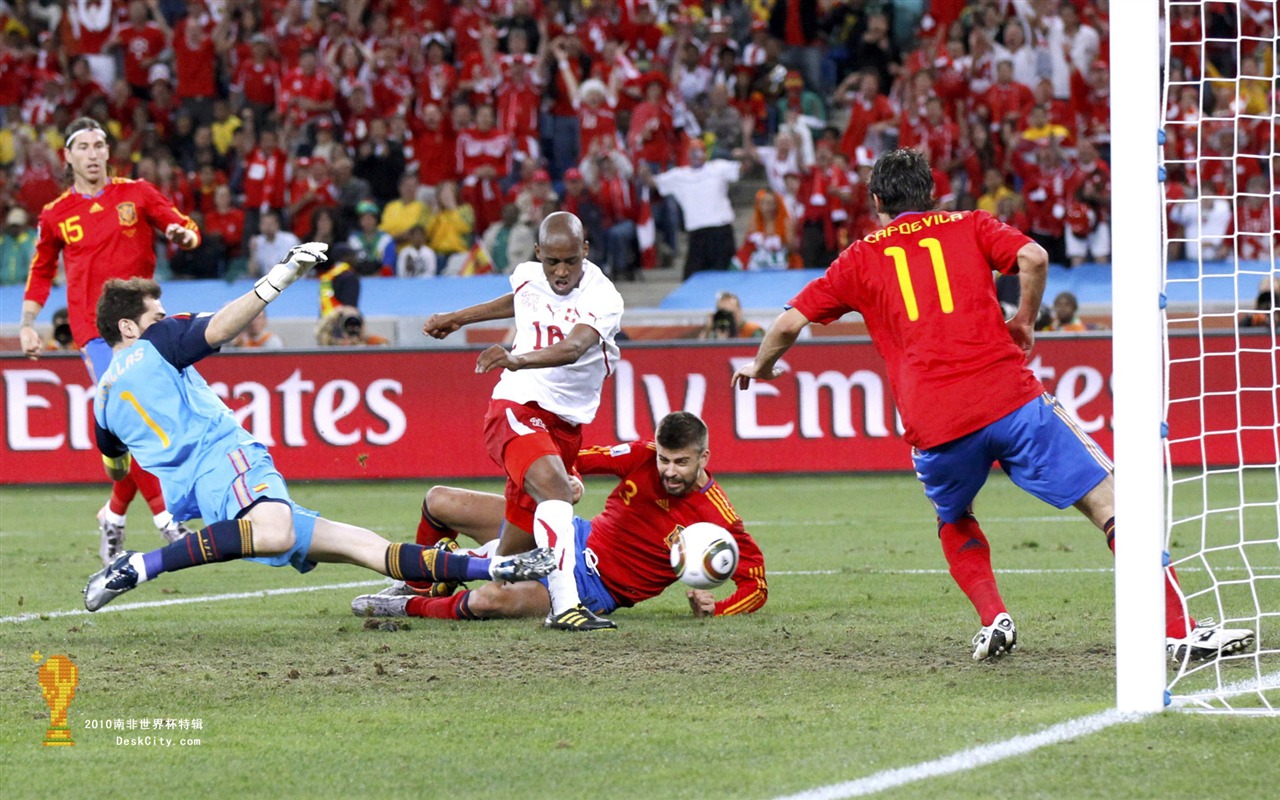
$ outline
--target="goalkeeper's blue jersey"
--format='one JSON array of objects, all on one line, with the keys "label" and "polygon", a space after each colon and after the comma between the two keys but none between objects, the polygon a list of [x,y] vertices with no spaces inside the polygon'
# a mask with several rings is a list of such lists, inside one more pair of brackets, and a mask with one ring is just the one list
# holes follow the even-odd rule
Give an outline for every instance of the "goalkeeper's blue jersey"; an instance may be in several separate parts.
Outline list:
[{"label": "goalkeeper's blue jersey", "polygon": [[98,384],[94,405],[99,450],[112,458],[129,451],[135,460],[160,480],[167,508],[178,520],[200,517],[195,485],[202,476],[222,466],[237,449],[257,441],[236,421],[232,413],[192,365],[216,350],[204,338],[211,315],[178,314],[156,322],[130,347],[116,352]]}]

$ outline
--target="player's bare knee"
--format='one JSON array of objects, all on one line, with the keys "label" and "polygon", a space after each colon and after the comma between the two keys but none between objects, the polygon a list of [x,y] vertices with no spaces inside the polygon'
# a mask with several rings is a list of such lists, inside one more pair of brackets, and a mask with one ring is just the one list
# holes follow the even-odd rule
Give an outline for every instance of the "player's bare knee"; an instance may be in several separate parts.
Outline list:
[{"label": "player's bare knee", "polygon": [[293,547],[296,540],[293,524],[292,508],[285,503],[263,502],[252,508],[247,516],[252,525],[253,544],[255,553],[262,555],[283,553]]},{"label": "player's bare knee", "polygon": [[424,499],[425,507],[432,517],[446,524],[452,519],[456,504],[457,491],[451,487],[437,485],[430,488],[427,492]]}]

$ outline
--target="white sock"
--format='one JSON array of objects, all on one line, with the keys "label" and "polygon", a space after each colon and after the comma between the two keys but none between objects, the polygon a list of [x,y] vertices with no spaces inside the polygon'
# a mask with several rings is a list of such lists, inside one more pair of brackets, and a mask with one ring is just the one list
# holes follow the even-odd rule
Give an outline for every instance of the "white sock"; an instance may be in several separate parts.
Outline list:
[{"label": "white sock", "polygon": [[147,581],[150,577],[147,572],[144,560],[144,554],[140,552],[135,552],[129,559],[129,564],[135,568],[138,576],[138,584]]},{"label": "white sock", "polygon": [[[576,547],[574,541],[573,512],[571,503],[559,500],[547,500],[538,504],[535,511],[534,528],[534,538],[539,547],[553,546],[557,568],[548,575],[548,585],[553,615],[557,615],[580,604],[574,573],[576,562]],[[551,545],[547,527],[555,534],[555,544]]]},{"label": "white sock", "polygon": [[173,519],[172,515],[166,510],[163,510],[159,513],[154,515],[153,518],[156,528],[162,530],[169,526]]},{"label": "white sock", "polygon": [[122,515],[116,514],[110,510],[110,505],[105,505],[100,513],[107,522],[113,525],[122,526],[126,525],[126,516]]}]

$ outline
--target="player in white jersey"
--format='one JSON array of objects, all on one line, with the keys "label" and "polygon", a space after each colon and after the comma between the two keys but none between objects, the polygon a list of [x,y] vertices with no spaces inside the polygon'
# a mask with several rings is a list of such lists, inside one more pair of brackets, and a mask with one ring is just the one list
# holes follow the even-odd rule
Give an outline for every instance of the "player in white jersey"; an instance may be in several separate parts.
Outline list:
[{"label": "player in white jersey", "polygon": [[542,221],[535,250],[538,261],[521,263],[511,274],[512,292],[488,302],[428,318],[423,333],[440,340],[469,323],[515,318],[516,336],[511,351],[497,344],[479,354],[476,373],[505,370],[493,392],[485,420],[485,440],[490,456],[507,472],[505,526],[498,552],[507,553],[532,540],[554,549],[558,567],[548,578],[552,609],[544,625],[564,630],[599,630],[617,627],[611,620],[596,615],[581,603],[574,579],[575,560],[572,495],[569,475],[581,445],[581,426],[592,421],[598,408],[603,383],[620,356],[615,340],[623,312],[623,298],[599,268],[586,259],[587,243],[581,221],[571,213],[555,212]]}]

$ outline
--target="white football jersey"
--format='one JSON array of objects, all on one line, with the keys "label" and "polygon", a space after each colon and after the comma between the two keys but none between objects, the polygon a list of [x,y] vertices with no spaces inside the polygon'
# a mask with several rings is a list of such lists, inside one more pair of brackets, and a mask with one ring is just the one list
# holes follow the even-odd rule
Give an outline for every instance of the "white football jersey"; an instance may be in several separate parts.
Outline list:
[{"label": "white football jersey", "polygon": [[516,334],[512,350],[513,354],[523,354],[549,346],[565,338],[576,324],[587,324],[600,334],[600,343],[582,355],[577,362],[564,366],[513,371],[504,370],[491,397],[520,403],[535,402],[542,408],[573,424],[586,424],[592,421],[598,409],[604,379],[613,372],[620,356],[615,340],[623,313],[623,299],[612,283],[594,263],[584,260],[584,274],[579,286],[565,296],[556,295],[547,281],[541,261],[522,262],[511,272],[510,279],[514,295]]}]

